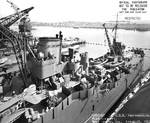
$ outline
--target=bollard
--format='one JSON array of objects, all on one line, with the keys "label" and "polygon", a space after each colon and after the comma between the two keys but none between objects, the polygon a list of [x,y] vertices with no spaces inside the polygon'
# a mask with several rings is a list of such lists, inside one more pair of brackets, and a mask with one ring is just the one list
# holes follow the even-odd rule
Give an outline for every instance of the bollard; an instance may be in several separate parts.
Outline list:
[{"label": "bollard", "polygon": [[69,105],[69,98],[67,96],[67,105]]},{"label": "bollard", "polygon": [[96,110],[95,109],[95,105],[92,105],[92,111]]},{"label": "bollard", "polygon": [[125,79],[126,86],[126,90],[128,86],[128,81],[126,77]]},{"label": "bollard", "polygon": [[62,111],[64,108],[63,102],[62,101]]},{"label": "bollard", "polygon": [[81,97],[80,91],[79,90],[79,100]]},{"label": "bollard", "polygon": [[42,123],[44,123],[44,119],[42,115],[41,118]]},{"label": "bollard", "polygon": [[52,115],[52,119],[55,119],[54,108],[53,108],[52,112],[53,110]]}]

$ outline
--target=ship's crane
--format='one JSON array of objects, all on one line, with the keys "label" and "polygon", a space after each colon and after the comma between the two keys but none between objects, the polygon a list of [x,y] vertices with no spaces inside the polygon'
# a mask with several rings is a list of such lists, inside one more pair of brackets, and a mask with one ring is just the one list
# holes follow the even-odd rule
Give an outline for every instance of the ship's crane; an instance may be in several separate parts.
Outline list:
[{"label": "ship's crane", "polygon": [[12,2],[8,0],[7,1],[15,11],[17,14],[19,12],[20,8]]},{"label": "ship's crane", "polygon": [[103,25],[103,26],[105,30],[106,37],[108,42],[108,46],[109,46],[111,54],[113,51],[113,53],[116,57],[116,54],[110,40],[108,33],[108,31],[105,26],[105,22]]},{"label": "ship's crane", "polygon": [[[15,4],[14,3],[8,0],[7,1],[15,11],[15,12],[19,14],[19,10],[21,9]],[[28,13],[22,19],[20,19],[20,24],[19,25],[21,24],[22,25],[28,21],[29,23],[30,19],[28,18]],[[23,22],[22,22],[23,21]],[[26,21],[26,22],[25,21]],[[23,23],[23,24],[22,24]]]},{"label": "ship's crane", "polygon": [[115,30],[113,40],[113,47],[115,51],[116,54],[122,56],[122,50],[123,46],[122,48],[123,45],[121,45],[121,42],[118,42],[116,41],[117,37],[118,21],[118,12],[117,15],[116,22],[115,26],[112,31]]},{"label": "ship's crane", "polygon": [[[16,59],[20,72],[21,73],[25,88],[26,86],[26,80],[27,82],[26,74],[27,76],[26,70],[23,59],[22,56],[23,58],[22,49],[20,43],[20,41],[23,42],[23,39],[20,38],[20,40],[17,36],[17,33],[15,36],[14,33],[12,31],[0,24],[0,35],[4,36],[11,44],[13,48],[13,49]],[[33,55],[34,58],[36,58],[32,50],[28,44],[26,44],[29,52]]]},{"label": "ship's crane", "polygon": [[[33,8],[34,7],[29,7],[31,8],[28,8],[17,13],[4,17],[0,19],[0,25],[1,23],[0,31],[2,27],[3,27],[7,28],[13,24],[18,20],[30,12]],[[14,45],[16,45],[14,46],[19,45],[16,47],[20,47],[20,43],[21,39],[19,39],[20,37],[20,36],[12,31],[8,30],[12,33],[14,34],[12,35],[15,35],[17,39],[18,37],[19,41],[18,39]],[[5,39],[8,39],[6,36],[6,38],[5,37],[5,36],[1,34],[0,33],[0,38],[3,37],[4,37]],[[3,44],[4,40],[0,40]]]},{"label": "ship's crane", "polygon": [[34,7],[31,7],[26,9],[11,15],[4,17],[0,19],[0,24],[6,27],[8,27],[15,23],[17,21],[24,16],[30,12]]},{"label": "ship's crane", "polygon": [[21,42],[23,42],[23,39],[18,36],[20,34],[14,34],[14,32],[10,30],[9,29],[8,27],[10,26],[22,17],[27,14],[29,14],[27,13],[33,9],[33,7],[31,7],[29,8],[14,14],[0,19],[0,35],[6,38],[12,45],[13,49],[16,59],[19,69],[23,79],[24,84],[26,87],[26,75],[25,71],[24,64],[22,56],[23,56],[22,53],[22,49],[20,43]]},{"label": "ship's crane", "polygon": [[[6,38],[7,40],[8,38],[8,41],[12,44],[14,53],[15,53],[16,60],[20,71],[23,78],[23,81],[25,85],[25,81],[23,67],[23,63],[22,65],[23,61],[22,58],[19,57],[22,56],[21,52],[21,48],[17,37],[7,28],[0,24],[0,34]],[[16,49],[16,44],[18,46]]]}]

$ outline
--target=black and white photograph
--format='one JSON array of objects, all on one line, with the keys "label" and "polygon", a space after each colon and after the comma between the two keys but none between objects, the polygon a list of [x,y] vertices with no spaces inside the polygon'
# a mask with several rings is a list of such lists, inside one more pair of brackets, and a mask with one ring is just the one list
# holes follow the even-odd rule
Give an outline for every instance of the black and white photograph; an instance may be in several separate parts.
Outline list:
[{"label": "black and white photograph", "polygon": [[150,123],[150,36],[150,0],[0,0],[0,123]]}]

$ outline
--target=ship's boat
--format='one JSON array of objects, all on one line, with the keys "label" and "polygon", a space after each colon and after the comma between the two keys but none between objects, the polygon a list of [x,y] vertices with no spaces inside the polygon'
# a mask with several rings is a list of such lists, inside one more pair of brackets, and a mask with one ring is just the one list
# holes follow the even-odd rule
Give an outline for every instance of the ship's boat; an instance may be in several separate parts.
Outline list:
[{"label": "ship's boat", "polygon": [[94,59],[89,59],[91,65],[96,65],[101,64],[102,65],[108,62],[108,59],[104,59],[101,57],[99,58],[97,58],[93,60]]},{"label": "ship's boat", "polygon": [[74,38],[70,37],[69,39],[65,38],[64,39],[62,42],[62,44],[63,42],[62,47],[65,48],[72,46],[78,46],[86,43],[86,41],[82,40],[79,38],[78,37]]}]

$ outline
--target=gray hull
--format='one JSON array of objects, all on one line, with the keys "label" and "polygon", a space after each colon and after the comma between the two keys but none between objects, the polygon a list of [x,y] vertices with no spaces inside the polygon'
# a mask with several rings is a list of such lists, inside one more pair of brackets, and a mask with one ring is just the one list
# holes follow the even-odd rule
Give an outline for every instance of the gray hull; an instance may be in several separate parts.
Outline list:
[{"label": "gray hull", "polygon": [[[92,114],[98,114],[99,116],[99,118],[105,114],[114,104],[121,96],[133,81],[138,77],[142,70],[142,61],[138,63],[135,67],[130,70],[130,74],[124,75],[126,74],[121,74],[121,75],[118,81],[117,80],[118,86],[114,88],[110,91],[104,95],[98,94],[100,95],[95,94],[94,91],[95,90],[93,86],[92,88],[82,91],[73,93],[61,102],[58,106],[53,109],[50,110],[44,115],[39,119],[33,122],[36,123],[85,123],[91,123],[92,121]],[[140,61],[139,59],[136,61]]]}]

